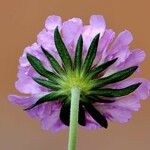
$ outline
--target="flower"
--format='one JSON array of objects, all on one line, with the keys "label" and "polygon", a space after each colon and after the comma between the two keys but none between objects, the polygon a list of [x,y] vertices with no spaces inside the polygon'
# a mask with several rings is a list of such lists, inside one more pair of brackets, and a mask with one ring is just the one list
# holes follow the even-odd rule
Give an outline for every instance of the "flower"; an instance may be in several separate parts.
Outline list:
[{"label": "flower", "polygon": [[75,86],[79,87],[81,91],[79,109],[79,124],[90,129],[93,129],[102,127],[107,128],[108,124],[108,120],[122,123],[126,123],[131,117],[132,111],[138,111],[140,107],[140,100],[146,99],[149,95],[150,87],[150,83],[148,80],[141,78],[129,78],[134,72],[137,73],[140,71],[138,68],[140,64],[145,58],[145,52],[139,49],[129,50],[129,46],[133,39],[131,33],[127,30],[121,32],[117,37],[111,29],[106,29],[104,18],[98,15],[91,16],[89,25],[83,25],[82,20],[78,18],[74,18],[67,21],[63,22],[59,16],[49,16],[45,23],[45,28],[37,35],[37,42],[25,48],[23,54],[20,58],[19,63],[18,79],[15,84],[16,87],[21,93],[29,95],[21,96],[11,95],[8,97],[10,102],[20,106],[32,117],[40,120],[42,128],[46,130],[58,131],[58,130],[69,126],[70,104],[70,92],[72,87]]}]

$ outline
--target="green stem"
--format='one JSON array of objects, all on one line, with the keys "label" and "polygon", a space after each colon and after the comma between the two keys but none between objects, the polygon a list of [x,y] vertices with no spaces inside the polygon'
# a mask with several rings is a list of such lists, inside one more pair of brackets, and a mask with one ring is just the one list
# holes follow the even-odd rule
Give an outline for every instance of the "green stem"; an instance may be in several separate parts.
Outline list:
[{"label": "green stem", "polygon": [[71,90],[71,102],[70,117],[70,124],[69,135],[68,150],[76,150],[77,133],[78,121],[79,106],[80,94],[80,89],[77,87],[73,87]]}]

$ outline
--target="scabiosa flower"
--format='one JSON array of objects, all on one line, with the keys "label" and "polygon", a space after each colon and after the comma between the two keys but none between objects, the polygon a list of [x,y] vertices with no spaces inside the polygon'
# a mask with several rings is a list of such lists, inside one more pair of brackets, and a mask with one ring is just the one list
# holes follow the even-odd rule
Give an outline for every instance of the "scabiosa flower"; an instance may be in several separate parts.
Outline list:
[{"label": "scabiosa flower", "polygon": [[[20,59],[18,75],[18,79],[15,84],[17,89],[22,93],[26,94],[30,94],[30,96],[22,96],[10,95],[9,98],[10,102],[22,106],[25,111],[32,117],[40,120],[42,129],[57,131],[62,128],[69,126],[71,117],[70,116],[71,99],[75,99],[72,105],[79,115],[75,118],[78,120],[79,125],[92,129],[104,127],[104,128],[108,128],[108,121],[116,121],[122,123],[126,123],[131,117],[132,111],[138,111],[140,107],[140,100],[146,99],[149,95],[150,86],[150,82],[142,78],[128,78],[135,72],[140,72],[139,65],[145,58],[145,52],[139,49],[129,50],[129,45],[133,39],[131,33],[126,30],[122,32],[116,37],[115,34],[111,29],[106,29],[104,18],[102,16],[95,15],[91,16],[89,25],[83,25],[82,20],[78,18],[71,19],[62,23],[60,16],[51,16],[47,18],[44,29],[37,35],[37,42],[25,49],[23,54]],[[75,110],[71,112],[72,114]]]}]

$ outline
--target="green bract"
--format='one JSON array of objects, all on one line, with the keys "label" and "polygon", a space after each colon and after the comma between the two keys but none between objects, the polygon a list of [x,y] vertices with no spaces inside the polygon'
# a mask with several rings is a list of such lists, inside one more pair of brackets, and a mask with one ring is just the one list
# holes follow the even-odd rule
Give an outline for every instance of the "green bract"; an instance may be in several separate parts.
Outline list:
[{"label": "green bract", "polygon": [[54,33],[54,37],[55,45],[57,49],[59,55],[62,61],[62,64],[58,63],[58,62],[48,51],[41,47],[43,53],[48,60],[50,64],[54,71],[52,72],[46,69],[43,65],[41,61],[31,54],[27,54],[27,58],[30,63],[35,70],[41,75],[41,78],[33,78],[34,81],[40,85],[51,89],[49,94],[43,96],[34,104],[25,110],[33,109],[32,108],[43,103],[51,101],[59,100],[63,103],[60,113],[60,118],[65,125],[69,125],[70,100],[72,87],[78,87],[81,92],[80,96],[79,115],[79,124],[85,126],[85,113],[84,109],[86,109],[93,118],[103,127],[107,127],[107,121],[105,117],[98,111],[97,111],[93,105],[94,102],[105,103],[111,103],[115,100],[108,100],[107,97],[118,97],[125,96],[131,93],[139,87],[141,83],[134,84],[129,86],[122,89],[113,89],[107,88],[104,86],[121,81],[129,77],[135,72],[138,67],[134,66],[118,72],[106,77],[102,77],[102,73],[117,61],[117,58],[103,63],[103,64],[93,66],[93,62],[96,56],[97,49],[99,42],[99,34],[96,35],[92,41],[86,56],[83,61],[83,55],[82,51],[84,42],[83,44],[82,34],[78,39],[73,61],[63,41],[59,32],[58,28],[56,28]]}]

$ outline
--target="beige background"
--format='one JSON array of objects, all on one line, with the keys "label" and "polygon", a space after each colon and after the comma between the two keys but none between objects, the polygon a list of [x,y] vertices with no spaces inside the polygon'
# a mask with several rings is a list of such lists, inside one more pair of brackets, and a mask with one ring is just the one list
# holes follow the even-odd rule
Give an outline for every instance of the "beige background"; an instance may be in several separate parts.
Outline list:
[{"label": "beige background", "polygon": [[[139,75],[144,77],[150,79],[150,71],[149,67],[150,61],[150,16],[149,18],[150,10],[150,0],[80,0],[14,0],[0,0],[0,75],[0,150],[66,150],[67,138],[68,131],[66,130],[54,134],[40,130],[39,122],[31,119],[18,107],[11,105],[7,100],[7,95],[11,93],[17,93],[14,87],[14,83],[16,79],[17,68],[19,56],[22,54],[24,47],[34,42],[36,38],[36,34],[42,29],[45,20],[48,15],[61,15],[64,20],[74,17],[81,17],[86,24],[90,15],[95,14],[102,14],[105,18],[107,22],[107,26],[112,28],[117,32],[119,32],[125,28],[131,30],[135,38],[132,47],[136,47],[143,48],[147,54],[147,58],[143,64],[143,72]],[[150,101],[144,101],[142,104],[142,109],[137,113],[133,113],[133,119],[126,125],[122,125],[114,123],[111,123],[108,130],[102,130],[90,131],[83,129],[79,129],[79,137],[78,150],[146,150],[150,150]]]}]

